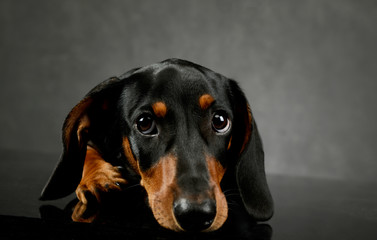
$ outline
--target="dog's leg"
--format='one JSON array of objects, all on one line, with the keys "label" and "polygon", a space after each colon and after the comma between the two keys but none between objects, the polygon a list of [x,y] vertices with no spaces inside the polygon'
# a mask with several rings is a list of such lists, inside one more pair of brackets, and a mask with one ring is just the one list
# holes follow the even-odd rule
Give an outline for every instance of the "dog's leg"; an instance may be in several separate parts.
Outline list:
[{"label": "dog's leg", "polygon": [[88,204],[88,194],[93,194],[99,203],[101,200],[101,193],[110,191],[111,190],[121,190],[121,186],[126,184],[127,182],[121,175],[117,167],[112,166],[110,163],[106,162],[96,150],[88,145],[81,181],[76,190],[76,194],[79,200],[84,204]]}]

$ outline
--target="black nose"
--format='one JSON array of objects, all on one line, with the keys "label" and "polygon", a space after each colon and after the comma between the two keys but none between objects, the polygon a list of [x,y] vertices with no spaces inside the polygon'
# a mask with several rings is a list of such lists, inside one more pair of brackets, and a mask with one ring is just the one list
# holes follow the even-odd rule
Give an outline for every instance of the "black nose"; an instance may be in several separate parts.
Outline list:
[{"label": "black nose", "polygon": [[199,231],[204,230],[211,226],[213,222],[216,215],[216,204],[214,200],[208,199],[199,202],[195,201],[191,201],[185,198],[180,198],[174,202],[173,208],[175,217],[179,224],[184,230],[189,231]]}]

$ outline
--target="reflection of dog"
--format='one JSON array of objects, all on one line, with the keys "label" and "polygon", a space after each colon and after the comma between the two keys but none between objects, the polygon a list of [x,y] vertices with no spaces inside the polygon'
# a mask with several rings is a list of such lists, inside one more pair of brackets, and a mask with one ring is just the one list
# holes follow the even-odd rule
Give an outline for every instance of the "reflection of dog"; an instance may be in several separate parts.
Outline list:
[{"label": "reflection of dog", "polygon": [[63,197],[75,191],[80,201],[85,204],[91,195],[99,202],[104,193],[113,190],[121,190],[126,185],[140,184],[145,188],[154,217],[162,227],[178,231],[213,231],[221,227],[227,218],[228,206],[226,198],[222,190],[237,190],[241,197],[246,211],[256,220],[268,220],[272,215],[273,209],[271,196],[267,185],[264,168],[264,153],[256,124],[246,99],[236,82],[201,66],[183,60],[171,59],[160,63],[141,68],[131,70],[119,78],[111,78],[101,83],[88,93],[85,98],[76,105],[66,118],[63,129],[64,152],[60,161],[42,193],[41,200],[49,200]]}]

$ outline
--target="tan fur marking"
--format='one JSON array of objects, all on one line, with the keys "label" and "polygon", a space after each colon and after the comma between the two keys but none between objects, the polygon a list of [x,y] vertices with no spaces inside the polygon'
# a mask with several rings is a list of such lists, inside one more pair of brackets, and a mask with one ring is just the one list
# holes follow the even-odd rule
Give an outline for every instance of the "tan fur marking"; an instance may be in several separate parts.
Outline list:
[{"label": "tan fur marking", "polygon": [[[69,146],[70,142],[70,138],[72,133],[74,130],[76,124],[82,125],[81,130],[87,127],[89,127],[89,119],[85,120],[84,122],[88,123],[87,124],[83,124],[77,122],[82,120],[81,119],[85,113],[86,110],[92,102],[92,99],[88,98],[81,100],[73,109],[72,109],[67,118],[65,122],[64,135],[64,142],[66,146]],[[78,137],[80,142],[80,138],[79,131],[77,131]],[[80,128],[80,126],[77,127]]]},{"label": "tan fur marking", "polygon": [[133,170],[137,173],[139,173],[139,169],[137,161],[134,156],[132,151],[131,148],[128,137],[124,137],[123,140],[123,147],[125,155]]},{"label": "tan fur marking", "polygon": [[220,183],[224,175],[226,170],[214,157],[210,156],[206,156],[206,159],[209,172],[210,176],[210,185],[213,187],[215,196],[216,204],[216,209],[217,213],[213,223],[212,224],[209,228],[205,230],[205,232],[209,232],[214,231],[218,229],[223,225],[227,218],[228,214],[228,207],[227,202],[225,196],[222,191],[220,185]]},{"label": "tan fur marking", "polygon": [[81,182],[80,183],[76,190],[76,194],[78,198],[82,203],[87,204],[87,200],[85,194],[88,192],[95,196],[98,202],[102,201],[101,200],[101,192],[106,192],[110,190],[121,190],[120,184],[121,185],[128,183],[121,175],[118,169],[109,163],[105,161],[99,153],[92,147],[88,146],[83,170]]},{"label": "tan fur marking", "polygon": [[81,144],[82,144],[83,136],[82,136],[84,132],[87,133],[90,126],[90,121],[88,116],[86,115],[85,115],[81,117],[79,121],[79,125],[77,131],[78,143]]},{"label": "tan fur marking", "polygon": [[229,150],[231,146],[232,138],[232,137],[231,135],[228,145],[227,150]]},{"label": "tan fur marking", "polygon": [[161,226],[176,231],[182,231],[182,230],[176,220],[173,212],[173,208],[174,194],[173,189],[176,189],[175,177],[176,175],[176,166],[177,158],[172,154],[168,154],[160,159],[157,165],[145,172],[141,171],[142,183],[148,194],[149,204],[151,208],[155,218]]},{"label": "tan fur marking", "polygon": [[[84,202],[79,201],[76,205],[73,212],[71,216],[71,219],[75,222],[80,222],[91,223],[97,219],[99,214],[99,209],[95,209],[98,210],[93,212],[90,210],[93,210],[93,206],[86,204],[82,203]],[[90,212],[90,214],[88,217],[88,212]]]},{"label": "tan fur marking", "polygon": [[199,99],[199,104],[201,108],[201,109],[205,110],[214,102],[214,98],[210,95],[209,94],[206,94],[202,95]]},{"label": "tan fur marking", "polygon": [[165,104],[166,103],[161,102],[157,102],[152,105],[152,107],[154,112],[156,116],[161,118],[165,117],[165,116],[167,112],[167,108]]}]

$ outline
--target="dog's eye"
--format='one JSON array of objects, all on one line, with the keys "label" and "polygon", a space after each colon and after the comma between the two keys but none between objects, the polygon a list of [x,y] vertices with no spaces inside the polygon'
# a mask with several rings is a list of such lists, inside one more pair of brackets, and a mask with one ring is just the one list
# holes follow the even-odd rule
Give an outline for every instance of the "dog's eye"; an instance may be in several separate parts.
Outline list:
[{"label": "dog's eye", "polygon": [[230,120],[228,119],[228,115],[223,111],[219,111],[215,113],[212,119],[212,127],[215,131],[219,133],[223,133],[227,132],[230,128]]},{"label": "dog's eye", "polygon": [[152,116],[151,116],[147,114],[143,114],[138,118],[136,122],[137,128],[142,134],[148,135],[152,135],[157,134],[157,130],[155,121]]}]

